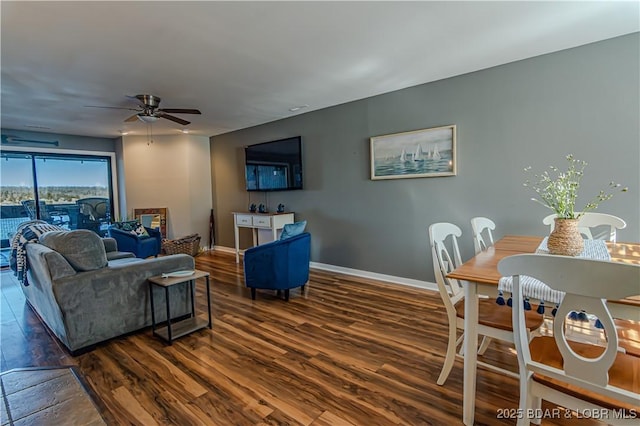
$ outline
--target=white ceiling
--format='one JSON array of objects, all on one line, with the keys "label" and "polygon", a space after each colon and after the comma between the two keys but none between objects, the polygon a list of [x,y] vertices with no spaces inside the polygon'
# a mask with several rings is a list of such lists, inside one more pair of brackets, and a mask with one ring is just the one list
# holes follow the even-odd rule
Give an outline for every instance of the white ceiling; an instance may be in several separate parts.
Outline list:
[{"label": "white ceiling", "polygon": [[[122,130],[144,135],[148,129],[143,122],[122,123],[133,111],[84,107],[88,105],[136,107],[125,95],[150,94],[162,97],[161,108],[198,108],[202,116],[174,114],[193,123],[188,127],[194,134],[211,136],[338,104],[634,32],[640,31],[639,1],[543,2],[86,2],[1,2],[1,124],[3,128],[116,138]],[[153,134],[176,134],[183,127],[166,119],[153,124]],[[309,106],[293,113],[288,109],[303,105]]]}]

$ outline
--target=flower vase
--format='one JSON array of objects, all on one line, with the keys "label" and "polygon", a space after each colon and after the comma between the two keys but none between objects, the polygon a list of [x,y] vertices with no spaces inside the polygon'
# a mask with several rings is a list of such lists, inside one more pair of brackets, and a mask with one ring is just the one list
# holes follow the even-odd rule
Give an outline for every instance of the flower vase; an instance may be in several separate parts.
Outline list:
[{"label": "flower vase", "polygon": [[550,254],[570,256],[576,256],[583,252],[584,246],[584,240],[578,228],[579,219],[573,219],[555,218],[555,226],[548,238],[547,246]]}]

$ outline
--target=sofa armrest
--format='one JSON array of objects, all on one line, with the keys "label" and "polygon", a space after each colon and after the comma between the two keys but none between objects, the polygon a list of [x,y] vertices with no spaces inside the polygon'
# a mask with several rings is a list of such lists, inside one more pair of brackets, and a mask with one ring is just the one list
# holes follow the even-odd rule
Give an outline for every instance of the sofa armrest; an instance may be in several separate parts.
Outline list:
[{"label": "sofa armrest", "polygon": [[145,228],[151,237],[157,238],[161,239],[162,237],[160,230],[153,228],[145,227]]},{"label": "sofa armrest", "polygon": [[27,243],[26,248],[29,273],[36,279],[30,280],[30,284],[39,285],[46,282],[50,282],[57,279],[67,277],[72,277],[76,275],[76,271],[61,254],[41,244],[35,243]]},{"label": "sofa armrest", "polygon": [[105,250],[108,254],[110,252],[114,252],[118,251],[117,242],[114,238],[110,237],[103,237],[102,240],[104,244],[105,248]]},{"label": "sofa armrest", "polygon": [[157,243],[157,249],[158,253],[160,253],[162,248],[162,235],[159,229],[145,227],[145,228],[149,234],[149,237],[155,239]]}]

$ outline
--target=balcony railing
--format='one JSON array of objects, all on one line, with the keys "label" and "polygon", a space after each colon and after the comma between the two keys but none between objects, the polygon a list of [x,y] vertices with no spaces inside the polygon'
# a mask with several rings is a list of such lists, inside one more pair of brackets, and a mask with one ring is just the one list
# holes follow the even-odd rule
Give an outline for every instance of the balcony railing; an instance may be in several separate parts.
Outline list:
[{"label": "balcony railing", "polygon": [[[109,198],[92,197],[78,200],[73,203],[57,203],[53,204],[40,203],[40,218],[46,222],[60,226],[65,229],[89,229],[102,236],[106,234],[107,228],[111,221]],[[23,222],[36,219],[35,201],[27,200],[20,204],[0,205],[0,247],[8,247],[11,239],[17,228]]]}]

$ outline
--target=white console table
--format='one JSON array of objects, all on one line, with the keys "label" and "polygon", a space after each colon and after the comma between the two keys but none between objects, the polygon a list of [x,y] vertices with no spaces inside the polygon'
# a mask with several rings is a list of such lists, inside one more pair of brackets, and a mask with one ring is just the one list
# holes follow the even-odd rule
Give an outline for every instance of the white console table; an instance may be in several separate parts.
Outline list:
[{"label": "white console table", "polygon": [[233,212],[234,218],[234,229],[235,243],[236,263],[239,263],[239,228],[251,228],[253,232],[253,245],[255,246],[268,241],[260,241],[258,237],[258,231],[266,231],[270,237],[269,241],[275,241],[278,237],[278,230],[282,229],[284,225],[294,223],[294,212],[282,213],[259,213]]}]

